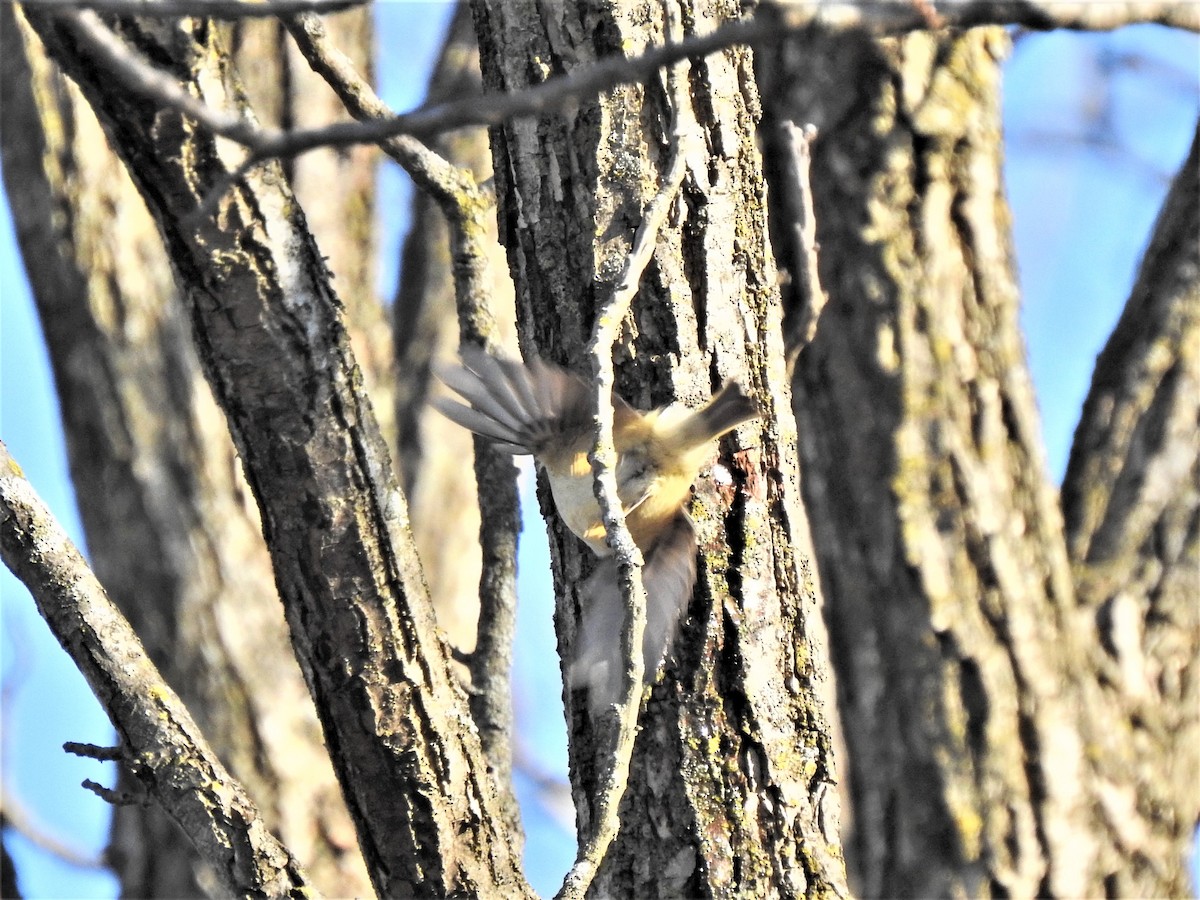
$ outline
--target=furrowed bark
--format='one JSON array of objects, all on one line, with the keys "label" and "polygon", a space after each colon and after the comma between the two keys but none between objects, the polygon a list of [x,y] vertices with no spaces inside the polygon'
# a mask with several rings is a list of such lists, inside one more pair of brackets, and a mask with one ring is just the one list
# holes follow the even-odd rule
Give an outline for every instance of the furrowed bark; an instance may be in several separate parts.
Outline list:
[{"label": "furrowed bark", "polygon": [[[349,818],[320,736],[317,718],[291,648],[257,514],[236,460],[227,425],[204,380],[157,228],[79,91],[59,73],[8,4],[0,9],[4,42],[3,150],[6,187],[55,374],[73,480],[93,565],[109,592],[134,625],[160,671],[179,692],[210,741],[257,801],[267,822],[303,859],[315,883],[330,895],[361,894],[368,886]],[[127,896],[199,896],[211,879],[185,838],[154,805],[116,807],[107,856]]]},{"label": "furrowed bark", "polygon": [[[30,20],[56,59],[83,88],[162,230],[191,320],[202,365],[228,420],[259,509],[295,649],[309,683],[374,886],[381,895],[444,896],[455,892],[515,896],[528,891],[503,831],[496,799],[462,695],[450,676],[408,530],[405,504],[351,351],[341,304],[330,288],[328,272],[276,164],[257,168],[222,199],[216,218],[190,219],[210,187],[225,178],[243,154],[176,115],[128,94],[77,44],[71,16],[31,15]],[[223,54],[207,24],[190,19],[181,23],[119,22],[120,36],[215,107],[236,110]]]},{"label": "furrowed bark", "polygon": [[1200,767],[1200,490],[1200,187],[1199,137],[1168,194],[1127,306],[1097,363],[1061,492],[1068,546],[1074,568],[1080,605],[1094,631],[1093,673],[1105,703],[1092,706],[1100,749],[1093,752],[1101,818],[1113,842],[1106,861],[1106,888],[1110,896],[1186,895],[1189,890],[1186,865],[1200,811],[1194,776]]},{"label": "furrowed bark", "polygon": [[[680,397],[695,404],[731,376],[757,391],[768,424],[746,426],[724,445],[736,488],[703,479],[696,502],[703,566],[691,616],[672,668],[645,708],[619,833],[591,888],[596,896],[790,896],[844,893],[829,735],[814,686],[825,670],[819,595],[808,575],[808,531],[795,484],[794,432],[784,383],[778,302],[753,131],[757,110],[748,52],[739,48],[684,66],[693,105],[671,109],[663,74],[584,102],[571,114],[518,121],[491,132],[503,238],[517,289],[519,334],[525,351],[582,367],[595,308],[626,258],[643,209],[661,184],[676,116],[688,117],[705,138],[690,157],[681,197],[662,232],[615,354],[618,390],[643,409]],[[664,41],[661,11],[651,7],[643,17],[615,2],[558,6],[481,0],[473,4],[486,85],[509,92],[614,53],[636,54],[650,42]],[[577,541],[552,521],[550,528],[557,590],[560,646],[565,656],[578,621],[576,586],[589,562]],[[606,744],[571,700],[571,764],[579,831],[587,835],[599,767],[593,755]],[[683,3],[677,8],[686,34],[709,30],[737,11],[728,4]],[[544,513],[552,502],[542,486]]]},{"label": "furrowed bark", "polygon": [[[375,288],[377,266],[375,180],[379,151],[369,144],[342,149],[322,148],[282,163],[288,181],[305,210],[307,225],[332,271],[339,298],[345,306],[352,347],[386,440],[394,454],[394,356],[387,313]],[[284,24],[275,19],[246,19],[228,26],[229,54],[257,118],[263,125],[284,128],[315,128],[347,116],[336,95],[308,65],[287,33]],[[327,17],[324,21],[330,38],[369,80],[373,71],[374,30],[369,6]]]},{"label": "furrowed bark", "polygon": [[[999,70],[1008,39],[994,29],[873,40],[862,34],[816,34],[766,59],[761,70],[771,118],[816,125],[812,171],[822,284],[829,297],[811,343],[799,354],[794,392],[805,478],[830,616],[841,715],[850,754],[847,856],[857,891],[867,896],[1094,896],[1108,893],[1131,858],[1118,848],[1104,814],[1104,786],[1092,768],[1105,726],[1093,713],[1102,701],[1094,685],[1095,642],[1080,607],[1059,508],[1044,469],[1036,411],[1017,323],[1017,299],[1001,174]],[[1163,866],[1154,893],[1171,893],[1182,882],[1174,862]],[[1126,779],[1114,791],[1127,802]]]}]

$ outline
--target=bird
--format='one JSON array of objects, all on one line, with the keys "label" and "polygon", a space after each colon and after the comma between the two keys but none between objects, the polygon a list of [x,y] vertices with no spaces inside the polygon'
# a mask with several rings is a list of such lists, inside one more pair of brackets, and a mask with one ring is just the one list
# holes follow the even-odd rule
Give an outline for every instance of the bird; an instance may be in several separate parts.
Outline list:
[{"label": "bird", "polygon": [[[608,545],[588,457],[594,442],[593,387],[578,375],[534,357],[523,363],[495,356],[473,346],[463,346],[458,364],[442,364],[434,370],[440,380],[466,402],[437,396],[431,403],[446,417],[490,441],[499,450],[516,455],[531,455],[546,475],[557,512],[566,526],[599,558],[599,564],[581,586],[581,619],[566,677],[571,689],[587,689],[589,707],[594,716],[615,703],[623,666],[620,657],[620,632],[625,613],[618,585],[616,562]],[[670,647],[691,597],[695,579],[696,537],[686,506],[699,470],[712,457],[713,441],[760,414],[756,404],[735,381],[727,381],[707,403],[695,411],[677,402],[651,411],[638,411],[617,395],[612,395],[618,495],[631,537],[644,557],[642,575],[647,597],[647,623],[643,644],[646,680],[651,682]]]}]

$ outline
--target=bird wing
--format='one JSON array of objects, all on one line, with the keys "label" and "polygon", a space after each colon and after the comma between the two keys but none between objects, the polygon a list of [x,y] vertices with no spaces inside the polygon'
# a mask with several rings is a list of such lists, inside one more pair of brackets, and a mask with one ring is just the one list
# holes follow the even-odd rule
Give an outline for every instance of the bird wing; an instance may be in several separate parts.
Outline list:
[{"label": "bird wing", "polygon": [[[570,690],[586,690],[589,709],[593,720],[617,701],[624,664],[621,655],[621,630],[625,617],[625,608],[620,592],[615,558],[607,557],[601,561],[580,589],[581,622],[571,648],[572,658],[567,668],[567,682]],[[645,555],[642,576],[647,598],[647,621],[642,647],[645,664],[645,680],[648,684],[655,679],[660,665],[673,643],[692,596],[696,575],[696,536],[693,521],[682,510]]]},{"label": "bird wing", "polygon": [[[467,346],[462,349],[461,364],[440,366],[435,370],[437,377],[471,405],[448,398],[434,398],[433,405],[451,420],[493,441],[501,448],[515,454],[543,455],[549,450],[564,448],[578,441],[592,426],[591,386],[574,374],[536,358],[524,363],[498,358],[478,348]],[[618,415],[634,412],[624,401],[614,395],[613,400]]]}]

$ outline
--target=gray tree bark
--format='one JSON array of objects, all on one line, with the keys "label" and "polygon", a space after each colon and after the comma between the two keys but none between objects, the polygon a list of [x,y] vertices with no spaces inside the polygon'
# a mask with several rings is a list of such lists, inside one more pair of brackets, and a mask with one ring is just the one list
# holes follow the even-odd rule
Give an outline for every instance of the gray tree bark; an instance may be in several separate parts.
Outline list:
[{"label": "gray tree bark", "polygon": [[[798,361],[794,393],[807,500],[815,530],[848,751],[847,859],[856,890],[866,896],[1021,896],[1176,895],[1187,889],[1182,857],[1197,813],[1196,795],[1171,780],[1194,756],[1194,606],[1168,599],[1194,580],[1196,494],[1181,487],[1196,465],[1195,396],[1184,389],[1196,366],[1185,347],[1195,313],[1195,243],[1166,237],[1150,270],[1174,280],[1163,298],[1141,287],[1099,373],[1065,490],[1073,524],[1067,531],[1043,463],[1036,410],[1021,342],[1001,165],[999,70],[1008,39],[995,29],[873,40],[862,34],[818,35],[787,45],[760,65],[771,133],[784,120],[816,124],[812,177],[822,282],[829,298]],[[1159,687],[1139,698],[1113,683],[1113,648],[1102,614],[1130,589],[1134,620],[1156,623],[1128,648],[1141,690],[1149,673],[1164,673]],[[1176,490],[1169,505],[1138,504],[1138,524],[1107,499],[1155,472]],[[1123,542],[1124,565],[1105,569],[1112,582],[1097,594],[1094,584],[1106,551],[1091,551],[1103,517]],[[1173,537],[1164,557],[1139,558],[1155,575],[1134,575],[1131,548],[1151,553],[1146,528],[1159,517]],[[1105,381],[1146,399],[1123,406],[1121,427],[1109,430]],[[785,193],[785,145],[770,150],[772,192]],[[1132,712],[1152,696],[1164,727],[1144,729]],[[1135,421],[1155,435],[1149,452],[1137,453]],[[1150,613],[1156,579],[1162,578],[1164,620]],[[788,313],[803,318],[809,300],[792,293]],[[781,214],[773,224],[781,237],[793,222]],[[1152,410],[1144,406],[1161,380],[1162,395]],[[1177,203],[1195,215],[1195,191]],[[1129,758],[1134,745],[1144,752],[1144,769]],[[1154,817],[1144,805],[1170,795]],[[1156,353],[1150,373],[1136,357]],[[1125,815],[1137,806],[1143,813],[1135,826]]]},{"label": "gray tree bark", "polygon": [[[46,57],[38,40],[7,4],[1,11],[5,61],[2,132],[6,186],[51,359],[64,422],[72,475],[93,566],[141,637],[156,664],[180,694],[223,759],[252,793],[273,829],[303,858],[317,884],[332,895],[362,893],[369,885],[305,684],[290,647],[255,504],[242,476],[226,422],[203,378],[158,230],[82,95]],[[197,896],[210,881],[203,864],[173,824],[155,807],[116,807],[107,857],[120,881],[123,896]],[[322,207],[331,213],[363,205],[369,194],[369,160],[361,160],[357,189],[339,198],[322,188]],[[334,241],[336,262],[352,273],[361,271],[342,241]],[[256,79],[257,84],[284,84],[281,78]],[[258,52],[258,62],[279,57]]]},{"label": "gray tree bark", "polygon": [[[817,689],[826,667],[819,594],[812,573],[808,530],[795,479],[795,435],[784,375],[779,306],[754,129],[758,104],[747,50],[739,47],[680,67],[688,98],[682,103],[663,75],[582,101],[573,113],[519,121],[491,131],[502,232],[518,296],[518,333],[525,352],[579,367],[598,302],[623,263],[633,235],[673,153],[682,152],[672,130],[691,127],[704,138],[693,153],[674,215],[662,231],[615,353],[620,391],[638,407],[649,408],[677,397],[697,402],[731,376],[756,392],[767,418],[762,425],[740,428],[722,456],[736,487],[722,488],[703,478],[694,506],[703,558],[699,587],[674,666],[644,711],[619,833],[592,889],[598,895],[665,897],[841,895],[846,891],[838,841],[831,740]],[[668,37],[659,6],[638,12],[620,3],[545,4],[476,2],[474,6],[485,81],[492,90],[514,91],[614,53],[630,54]],[[586,550],[551,516],[553,505],[543,485],[542,511],[549,516],[561,650],[571,643],[578,620],[577,584],[590,563]],[[593,731],[575,700],[567,696],[571,711],[571,772],[580,834],[590,829],[603,735]],[[683,3],[669,6],[686,33],[709,30],[734,13],[721,4]]]}]

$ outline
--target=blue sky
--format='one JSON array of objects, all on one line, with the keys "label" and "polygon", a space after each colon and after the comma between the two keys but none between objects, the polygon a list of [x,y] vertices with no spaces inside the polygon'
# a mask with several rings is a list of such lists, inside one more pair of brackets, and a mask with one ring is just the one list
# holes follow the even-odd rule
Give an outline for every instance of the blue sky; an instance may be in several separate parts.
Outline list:
[{"label": "blue sky", "polygon": [[[1038,34],[1020,39],[1005,72],[1005,124],[1008,141],[1006,170],[1024,303],[1022,317],[1042,417],[1049,466],[1054,479],[1060,478],[1093,364],[1124,302],[1162,197],[1188,146],[1198,108],[1198,38],[1153,27],[1138,27],[1110,35]],[[94,851],[103,846],[108,811],[103,803],[78,786],[84,777],[112,785],[115,776],[105,765],[68,756],[60,748],[66,739],[105,744],[112,738],[107,721],[36,613],[25,590],[0,567],[3,639],[0,648],[5,678],[20,674],[20,688],[4,707],[4,774],[48,831]],[[52,382],[5,207],[0,223],[0,435],[53,510],[78,540],[81,534],[67,473]],[[555,678],[552,603],[544,576],[548,564],[542,525],[535,521],[525,531],[522,552],[522,601],[515,669],[522,746],[536,770],[561,773],[565,768],[565,741],[557,680],[548,691],[542,679]],[[391,2],[378,5],[381,92],[395,110],[417,106],[450,8],[446,3]],[[61,865],[14,836],[10,842],[27,897],[114,897],[113,879]],[[535,802],[526,805],[527,857],[534,888],[552,894],[570,862],[575,842],[558,822],[570,823],[570,808],[558,803],[558,820]],[[398,245],[408,225],[400,213],[412,191],[405,177],[389,165],[381,176],[382,296],[392,296]],[[527,801],[539,793],[531,778],[521,776],[518,785]]]}]

